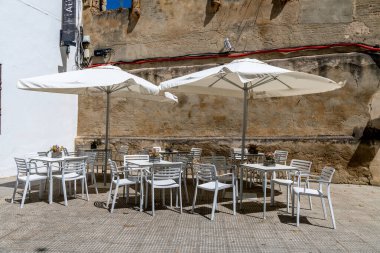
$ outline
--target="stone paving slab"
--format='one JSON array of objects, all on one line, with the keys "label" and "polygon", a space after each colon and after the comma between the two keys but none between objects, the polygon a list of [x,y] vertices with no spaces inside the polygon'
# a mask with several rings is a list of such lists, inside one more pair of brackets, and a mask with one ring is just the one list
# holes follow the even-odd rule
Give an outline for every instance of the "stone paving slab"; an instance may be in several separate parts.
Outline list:
[{"label": "stone paving slab", "polygon": [[[27,200],[23,209],[19,208],[20,193],[16,197],[18,201],[10,203],[15,178],[1,178],[0,183],[0,252],[380,252],[380,187],[349,185],[332,185],[332,193],[337,229],[333,231],[330,217],[324,221],[320,200],[313,198],[313,210],[308,210],[308,202],[306,198],[301,198],[301,227],[295,227],[295,219],[287,213],[285,203],[286,195],[276,190],[276,205],[271,208],[267,202],[267,220],[262,220],[262,194],[260,185],[244,190],[257,197],[243,202],[243,210],[233,217],[231,199],[220,200],[214,223],[210,221],[212,197],[210,194],[203,194],[197,204],[194,214],[190,212],[191,208],[190,204],[185,204],[183,215],[175,208],[162,207],[160,199],[156,201],[156,216],[152,218],[150,204],[147,211],[139,212],[132,196],[127,206],[123,197],[119,198],[113,215],[103,206],[107,198],[107,189],[102,189],[98,196],[91,190],[89,202],[81,199],[79,194],[77,199],[72,198],[68,200],[69,206],[65,207],[62,198],[55,189],[54,201],[50,206],[47,202],[47,192],[39,201],[37,187],[33,187],[31,200]],[[189,187],[189,193],[193,193],[193,188]]]}]

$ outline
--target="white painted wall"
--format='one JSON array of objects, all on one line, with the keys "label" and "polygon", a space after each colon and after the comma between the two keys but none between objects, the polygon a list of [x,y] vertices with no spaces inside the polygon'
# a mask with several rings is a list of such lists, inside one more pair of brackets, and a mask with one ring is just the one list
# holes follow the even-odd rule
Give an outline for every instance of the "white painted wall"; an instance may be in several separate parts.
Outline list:
[{"label": "white painted wall", "polygon": [[[0,152],[0,177],[15,175],[16,169],[13,157],[22,156],[27,153],[41,151],[46,151],[54,144],[63,145],[72,151],[74,147],[74,140],[77,130],[77,96],[51,93],[43,93],[20,90],[16,88],[17,80],[23,78],[46,74],[59,73],[59,67],[63,65],[59,43],[59,32],[61,28],[61,16],[62,0],[0,0],[0,62],[2,66],[2,80]],[[74,70],[75,47],[71,47],[71,52],[67,61],[67,70]]]}]

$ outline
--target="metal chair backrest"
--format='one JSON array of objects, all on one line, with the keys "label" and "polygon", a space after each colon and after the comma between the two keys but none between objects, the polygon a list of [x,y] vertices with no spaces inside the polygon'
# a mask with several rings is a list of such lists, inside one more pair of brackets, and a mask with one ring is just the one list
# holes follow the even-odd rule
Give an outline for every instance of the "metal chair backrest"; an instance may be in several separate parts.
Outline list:
[{"label": "metal chair backrest", "polygon": [[96,162],[101,162],[99,163],[103,162],[103,164],[106,156],[106,151],[107,153],[107,158],[110,158],[112,156],[112,152],[109,148],[107,151],[103,150],[96,150]]},{"label": "metal chair backrest", "polygon": [[176,180],[176,179],[180,180],[181,176],[182,169],[183,163],[181,162],[173,162],[175,163],[167,164],[153,164],[152,171],[152,180],[165,180],[169,179]]},{"label": "metal chair backrest", "polygon": [[66,158],[63,163],[62,172],[62,174],[76,173],[81,175],[85,175],[86,171],[85,173],[86,163],[87,157],[77,157],[73,158]]},{"label": "metal chair backrest", "polygon": [[124,164],[125,168],[138,168],[139,166],[128,163],[128,161],[149,161],[149,155],[124,155]]},{"label": "metal chair backrest", "polygon": [[290,166],[295,167],[300,171],[298,172],[305,173],[310,173],[311,168],[312,164],[312,162],[310,161],[294,159],[292,159],[290,165]]},{"label": "metal chair backrest", "polygon": [[96,158],[97,155],[96,152],[92,152],[91,151],[87,152],[79,152],[76,154],[80,155],[84,154],[82,155],[87,156],[87,163],[89,166],[90,167],[94,165]]},{"label": "metal chair backrest", "polygon": [[111,180],[116,179],[114,178],[119,178],[119,175],[117,167],[116,162],[110,159],[108,159],[109,165],[110,165],[111,173]]},{"label": "metal chair backrest", "polygon": [[22,174],[26,174],[30,172],[30,168],[27,163],[26,159],[22,158],[17,158],[15,157],[14,159],[16,163],[17,169],[17,175]]},{"label": "metal chair backrest", "polygon": [[193,161],[200,161],[202,152],[202,148],[191,148],[190,153],[190,154],[193,159]]},{"label": "metal chair backrest", "polygon": [[225,157],[223,156],[205,156],[204,158],[203,156],[201,160],[202,164],[211,164],[215,165],[215,166],[217,170],[218,171],[222,170],[227,171],[228,167],[227,165],[227,161]]},{"label": "metal chair backrest", "polygon": [[[231,151],[231,156],[232,160],[236,161],[240,161],[241,159],[241,155],[242,149],[240,148],[232,148]],[[246,147],[244,150],[245,155],[246,154],[248,153],[248,149]]]},{"label": "metal chair backrest", "polygon": [[217,180],[217,174],[215,165],[211,164],[197,164],[197,179],[199,179],[203,181],[213,181]]},{"label": "metal chair backrest", "polygon": [[274,154],[275,160],[277,164],[281,164],[286,165],[287,161],[288,153],[288,151],[280,150],[275,150]]},{"label": "metal chair backrest", "polygon": [[327,181],[327,182],[331,183],[335,169],[331,167],[327,167],[327,166],[323,168],[320,175],[319,180]]},{"label": "metal chair backrest", "polygon": [[187,165],[189,158],[187,156],[183,155],[176,155],[173,160],[175,162],[179,162],[183,163],[183,167]]},{"label": "metal chair backrest", "polygon": [[213,164],[213,157],[211,156],[203,156],[201,159],[202,164]]}]

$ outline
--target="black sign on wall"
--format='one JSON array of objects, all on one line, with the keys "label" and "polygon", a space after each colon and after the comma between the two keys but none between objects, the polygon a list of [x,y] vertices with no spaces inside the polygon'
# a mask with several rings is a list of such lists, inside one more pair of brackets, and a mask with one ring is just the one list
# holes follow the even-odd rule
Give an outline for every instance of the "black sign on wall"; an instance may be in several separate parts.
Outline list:
[{"label": "black sign on wall", "polygon": [[76,0],[62,0],[62,21],[61,40],[61,44],[64,45],[71,45],[75,46],[76,34]]}]

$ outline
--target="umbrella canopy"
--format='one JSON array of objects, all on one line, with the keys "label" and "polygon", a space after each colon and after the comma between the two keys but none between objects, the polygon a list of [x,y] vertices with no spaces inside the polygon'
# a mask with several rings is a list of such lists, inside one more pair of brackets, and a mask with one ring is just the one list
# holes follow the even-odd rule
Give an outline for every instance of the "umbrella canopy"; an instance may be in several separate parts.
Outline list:
[{"label": "umbrella canopy", "polygon": [[[242,154],[241,156],[243,161],[244,155],[245,139],[247,124],[247,104],[249,98],[281,97],[326,92],[341,88],[344,84],[335,82],[326,78],[306,73],[288,70],[270,65],[255,59],[238,59],[226,64],[165,81],[160,84],[160,89],[188,93],[215,95],[244,98],[243,107]],[[243,184],[241,179],[240,188],[240,199],[242,204],[242,190]]]},{"label": "umbrella canopy", "polygon": [[[164,96],[158,96],[160,91],[158,87],[152,83],[144,79],[129,73],[117,67],[109,65],[99,67],[81,70],[48,75],[39,76],[30,78],[20,79],[18,82],[17,87],[21,89],[34,91],[47,92],[71,94],[82,94],[103,93],[107,93],[106,122],[106,131],[105,150],[108,149],[109,122],[110,94],[114,92],[122,92],[123,95],[138,98],[160,101],[177,101],[177,98],[173,95],[167,92],[164,93]],[[105,169],[107,165],[107,151],[106,153]],[[106,173],[104,173],[104,184],[106,180]]]}]

